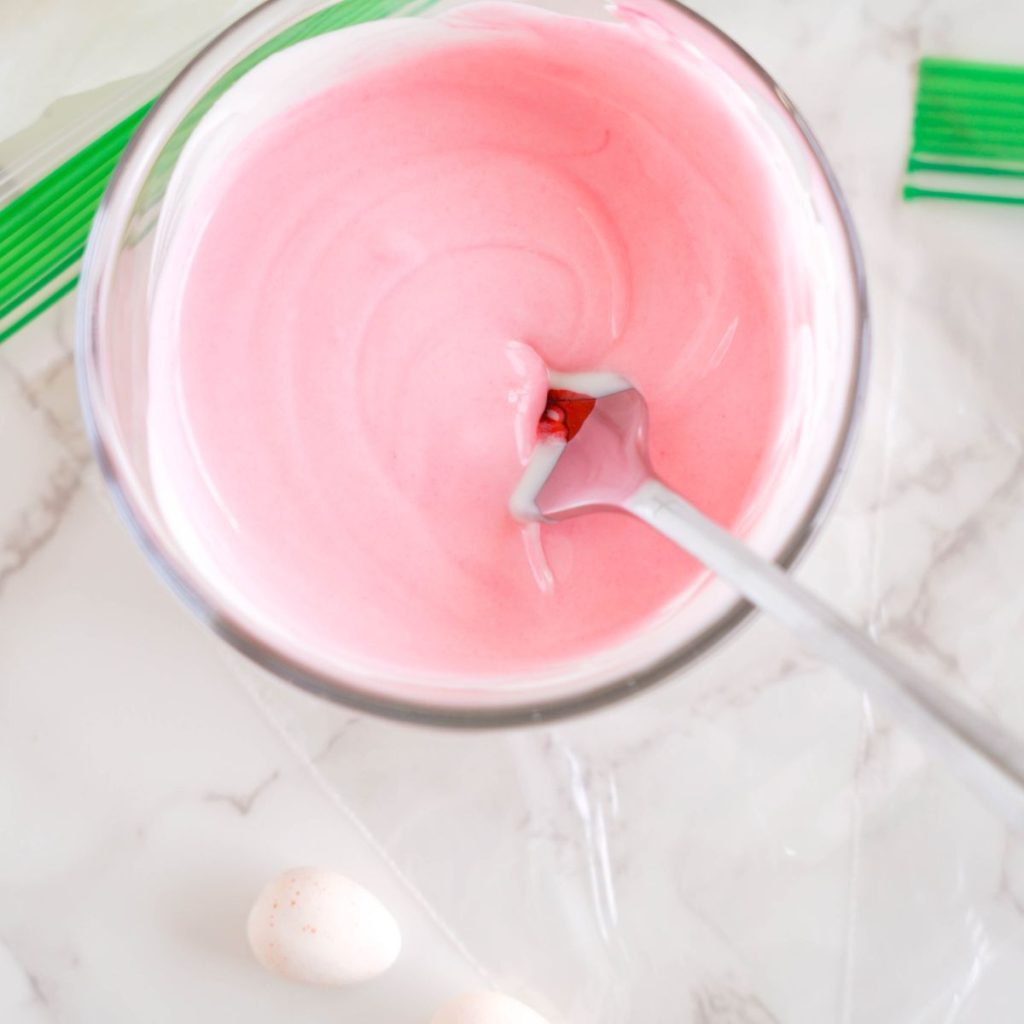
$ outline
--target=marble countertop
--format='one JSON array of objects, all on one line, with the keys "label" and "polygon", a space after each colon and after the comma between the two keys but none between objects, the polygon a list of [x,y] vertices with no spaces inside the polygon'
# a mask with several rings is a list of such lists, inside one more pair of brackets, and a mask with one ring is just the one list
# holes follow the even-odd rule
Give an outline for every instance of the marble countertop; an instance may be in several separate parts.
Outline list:
[{"label": "marble countertop", "polygon": [[[639,699],[568,725],[503,734],[457,735],[393,725],[336,709],[260,674],[204,631],[155,577],[117,519],[83,437],[71,358],[73,301],[64,301],[0,349],[0,884],[0,1019],[4,1022],[425,1022],[439,1000],[464,988],[493,983],[530,1001],[559,1024],[997,1024],[1020,1021],[1024,1004],[1024,840],[1012,836],[905,734],[770,623],[759,618],[681,679]],[[1024,212],[975,205],[903,204],[899,197],[916,59],[923,52],[1021,61],[1024,9],[1016,0],[703,0],[695,6],[739,39],[786,86],[830,153],[862,234],[872,294],[875,348],[866,418],[853,467],[837,508],[800,569],[801,578],[951,689],[1024,737],[1024,344],[1021,322]],[[368,883],[403,922],[407,950],[395,972],[352,992],[296,989],[259,971],[245,950],[244,915],[260,884],[276,870],[299,863],[332,865]],[[40,43],[47,23],[76,0],[11,1],[23,44]],[[54,70],[14,97],[26,117],[68,85]],[[154,26],[197,21],[203,5],[152,3]],[[79,33],[75,68],[111,60],[109,49]]]}]

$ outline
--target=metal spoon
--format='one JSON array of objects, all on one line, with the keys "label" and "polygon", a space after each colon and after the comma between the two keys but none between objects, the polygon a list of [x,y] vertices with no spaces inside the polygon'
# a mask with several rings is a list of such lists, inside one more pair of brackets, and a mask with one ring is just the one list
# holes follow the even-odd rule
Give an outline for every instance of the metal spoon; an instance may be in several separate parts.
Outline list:
[{"label": "metal spoon", "polygon": [[596,511],[621,510],[644,521],[690,553],[749,600],[790,629],[808,649],[837,668],[912,729],[931,751],[1013,828],[1024,831],[1024,745],[887,652],[784,572],[703,514],[654,475],[647,455],[647,407],[642,395],[621,376],[603,374],[551,374],[552,392],[539,428],[536,450],[509,505],[514,515],[524,521],[551,522]]}]

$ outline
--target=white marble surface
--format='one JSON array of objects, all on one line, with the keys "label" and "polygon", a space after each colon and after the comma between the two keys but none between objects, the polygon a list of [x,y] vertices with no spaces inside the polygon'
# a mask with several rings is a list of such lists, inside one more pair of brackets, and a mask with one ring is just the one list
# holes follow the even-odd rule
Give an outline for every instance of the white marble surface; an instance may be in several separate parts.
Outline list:
[{"label": "white marble surface", "polygon": [[[70,357],[72,305],[66,301],[0,350],[0,935],[0,1022],[424,1022],[440,998],[487,980],[529,1000],[560,1024],[1004,1024],[1024,1016],[1024,840],[1013,838],[895,725],[875,715],[849,686],[809,660],[773,625],[757,620],[683,679],[631,703],[555,729],[470,736],[418,730],[347,714],[258,674],[204,632],[157,580],[118,522],[83,440]],[[874,299],[875,354],[866,422],[848,487],[799,574],[880,637],[1024,736],[1024,291],[1024,213],[979,206],[902,205],[897,195],[911,105],[913,60],[924,51],[1020,61],[1024,8],[1014,0],[705,0],[697,7],[734,34],[787,86],[830,152],[861,228]],[[263,879],[279,868],[304,861],[336,866],[367,882],[390,903],[406,929],[407,951],[395,973],[355,991],[330,993],[290,987],[259,972],[244,950],[244,910]],[[81,35],[79,61],[107,52]],[[153,3],[154,18],[174,20],[169,4]]]}]

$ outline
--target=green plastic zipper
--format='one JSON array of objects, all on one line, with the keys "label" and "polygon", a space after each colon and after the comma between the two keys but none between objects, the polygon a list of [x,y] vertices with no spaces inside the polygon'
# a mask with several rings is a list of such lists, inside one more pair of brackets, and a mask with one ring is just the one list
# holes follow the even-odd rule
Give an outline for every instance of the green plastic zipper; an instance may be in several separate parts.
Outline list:
[{"label": "green plastic zipper", "polygon": [[[0,209],[0,342],[4,341],[73,289],[95,213],[125,147],[154,104],[151,99]],[[233,83],[267,57],[294,44],[331,31],[397,14],[412,14],[430,6],[433,0],[425,0],[411,5],[405,0],[343,0],[295,24],[255,50],[221,78],[188,114],[159,158],[153,176],[156,194],[160,194],[183,146],[204,114]]]},{"label": "green plastic zipper", "polygon": [[908,159],[903,194],[906,199],[930,198],[1024,205],[1024,67],[927,57],[920,62],[911,147]]}]

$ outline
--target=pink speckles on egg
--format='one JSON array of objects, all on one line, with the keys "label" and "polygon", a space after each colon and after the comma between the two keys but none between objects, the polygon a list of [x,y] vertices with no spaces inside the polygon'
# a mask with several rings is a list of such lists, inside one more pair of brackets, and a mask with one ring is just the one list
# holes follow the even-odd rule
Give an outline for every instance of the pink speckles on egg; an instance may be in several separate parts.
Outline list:
[{"label": "pink speckles on egg", "polygon": [[344,985],[369,979],[388,969],[397,957],[402,944],[398,926],[386,908],[366,889],[342,875],[319,868],[301,868],[288,873],[270,882],[257,898],[248,918],[248,939],[255,956],[266,969],[291,980],[320,985]]}]

